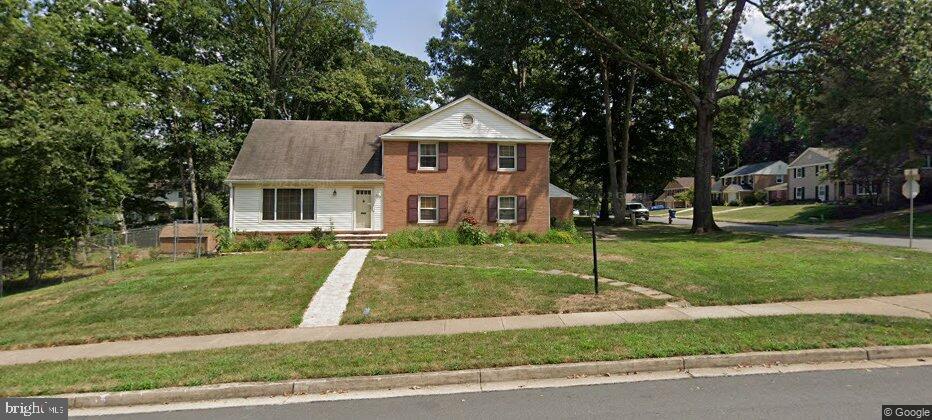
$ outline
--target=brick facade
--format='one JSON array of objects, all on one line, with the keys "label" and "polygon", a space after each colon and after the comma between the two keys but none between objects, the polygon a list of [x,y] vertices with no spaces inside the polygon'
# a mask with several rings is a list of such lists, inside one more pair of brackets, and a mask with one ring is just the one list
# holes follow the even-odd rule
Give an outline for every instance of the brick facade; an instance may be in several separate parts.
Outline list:
[{"label": "brick facade", "polygon": [[549,193],[549,144],[527,144],[526,170],[510,172],[488,171],[488,142],[449,142],[447,152],[447,169],[443,171],[417,171],[408,169],[408,141],[385,141],[383,145],[384,207],[384,232],[391,232],[410,227],[417,227],[418,223],[409,223],[407,216],[407,200],[410,195],[448,195],[448,219],[446,223],[432,224],[454,228],[466,215],[474,216],[487,230],[494,230],[496,223],[488,221],[487,201],[489,196],[507,195],[526,196],[527,221],[515,225],[516,229],[522,231],[545,232],[549,227],[550,212]]},{"label": "brick facade", "polygon": [[553,197],[550,201],[551,218],[558,220],[569,220],[574,217],[573,212],[574,203],[572,198],[568,197]]}]

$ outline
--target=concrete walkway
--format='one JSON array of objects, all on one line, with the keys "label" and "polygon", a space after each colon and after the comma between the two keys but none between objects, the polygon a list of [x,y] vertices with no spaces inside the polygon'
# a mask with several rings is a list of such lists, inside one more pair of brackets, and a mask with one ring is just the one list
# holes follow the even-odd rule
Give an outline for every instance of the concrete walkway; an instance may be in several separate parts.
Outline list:
[{"label": "concrete walkway", "polygon": [[932,320],[932,293],[912,295],[850,299],[676,308],[672,307],[636,310],[601,312],[531,315],[464,319],[433,320],[256,331],[211,335],[175,337],[6,351],[0,352],[0,365],[26,364],[47,361],[56,361],[214,349],[247,345],[278,344],[350,339],[450,334],[540,328],[553,328],[700,319],[803,314],[860,314],[911,317]]},{"label": "concrete walkway", "polygon": [[335,326],[339,324],[348,302],[353,285],[370,249],[350,249],[337,263],[325,282],[313,297],[303,317],[301,327]]},{"label": "concrete walkway", "polygon": [[[816,239],[839,239],[868,244],[904,247],[908,247],[908,238],[901,236],[869,234],[864,233],[824,230],[814,225],[770,225],[715,221],[718,226],[732,232],[756,232]],[[926,238],[913,238],[913,248],[923,251],[932,252],[932,239]],[[673,224],[691,226],[693,220],[676,218]],[[660,220],[655,221],[666,223],[666,219]]]}]

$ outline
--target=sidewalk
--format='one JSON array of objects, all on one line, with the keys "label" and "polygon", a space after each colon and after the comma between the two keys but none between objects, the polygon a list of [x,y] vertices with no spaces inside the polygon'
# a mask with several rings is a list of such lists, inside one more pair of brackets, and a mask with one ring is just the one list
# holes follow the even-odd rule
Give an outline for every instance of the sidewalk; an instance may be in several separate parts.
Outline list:
[{"label": "sidewalk", "polygon": [[0,365],[26,364],[47,361],[57,361],[202,350],[249,345],[276,344],[348,339],[434,335],[541,328],[552,328],[699,319],[802,314],[857,314],[895,316],[932,319],[932,293],[910,295],[849,299],[675,308],[671,307],[636,310],[495,317],[483,318],[416,321],[256,331],[212,335],[175,337],[5,351],[0,352]]},{"label": "sidewalk", "polygon": [[[755,232],[804,238],[842,240],[878,245],[908,247],[908,238],[900,236],[881,235],[827,230],[823,230],[824,226],[816,225],[771,225],[715,221],[719,227],[733,232]],[[913,238],[913,248],[927,252],[932,252],[932,239],[926,238]],[[679,218],[674,220],[673,224],[691,226],[693,220]],[[666,219],[655,221],[659,223],[666,223]]]}]

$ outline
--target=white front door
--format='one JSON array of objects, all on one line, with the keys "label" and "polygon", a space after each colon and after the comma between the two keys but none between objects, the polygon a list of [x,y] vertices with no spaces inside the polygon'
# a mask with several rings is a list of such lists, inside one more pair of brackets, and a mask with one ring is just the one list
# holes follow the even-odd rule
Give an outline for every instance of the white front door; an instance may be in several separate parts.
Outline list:
[{"label": "white front door", "polygon": [[355,190],[355,229],[371,229],[372,219],[372,190]]},{"label": "white front door", "polygon": [[827,186],[823,185],[821,185],[817,187],[817,191],[818,199],[823,202],[827,201]]}]

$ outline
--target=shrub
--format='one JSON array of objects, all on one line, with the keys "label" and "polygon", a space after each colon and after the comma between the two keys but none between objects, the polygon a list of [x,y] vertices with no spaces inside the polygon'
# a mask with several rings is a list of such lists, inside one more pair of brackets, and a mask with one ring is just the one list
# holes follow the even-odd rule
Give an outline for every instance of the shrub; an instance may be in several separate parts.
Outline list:
[{"label": "shrub", "polygon": [[272,241],[271,238],[263,236],[251,235],[253,236],[247,236],[244,240],[236,242],[236,244],[233,248],[233,251],[244,252],[267,250]]},{"label": "shrub", "polygon": [[571,218],[565,219],[560,219],[554,220],[553,225],[554,229],[572,232],[576,232],[577,230],[575,218]]},{"label": "shrub", "polygon": [[742,198],[742,204],[745,205],[751,206],[759,204],[761,201],[758,200],[758,196],[755,194],[750,194],[745,197]]},{"label": "shrub", "polygon": [[292,249],[287,241],[284,241],[278,238],[273,238],[275,239],[271,240],[265,250],[272,251],[282,251]]},{"label": "shrub", "polygon": [[464,218],[464,220],[460,222],[457,228],[457,239],[459,244],[468,245],[480,245],[489,243],[489,234],[485,231],[478,227],[478,223],[472,223]]},{"label": "shrub", "polygon": [[562,244],[575,244],[581,242],[581,238],[577,233],[564,230],[550,229],[547,233],[542,239],[542,241],[547,243]]},{"label": "shrub", "polygon": [[219,250],[222,252],[229,252],[233,251],[236,245],[235,240],[235,236],[231,229],[227,227],[220,227],[217,232],[216,238]]},{"label": "shrub", "polygon": [[491,242],[496,243],[509,244],[515,242],[515,232],[509,224],[504,224],[499,224],[497,229],[491,236]]},{"label": "shrub", "polygon": [[320,240],[320,237],[315,237],[312,231],[312,233],[301,234],[292,236],[286,240],[288,245],[289,249],[298,249],[311,248],[317,246]]},{"label": "shrub", "polygon": [[373,243],[373,248],[380,249],[428,248],[435,247],[451,246],[459,244],[457,232],[451,229],[433,228],[417,228],[403,230],[390,234],[384,241],[377,241]]}]

